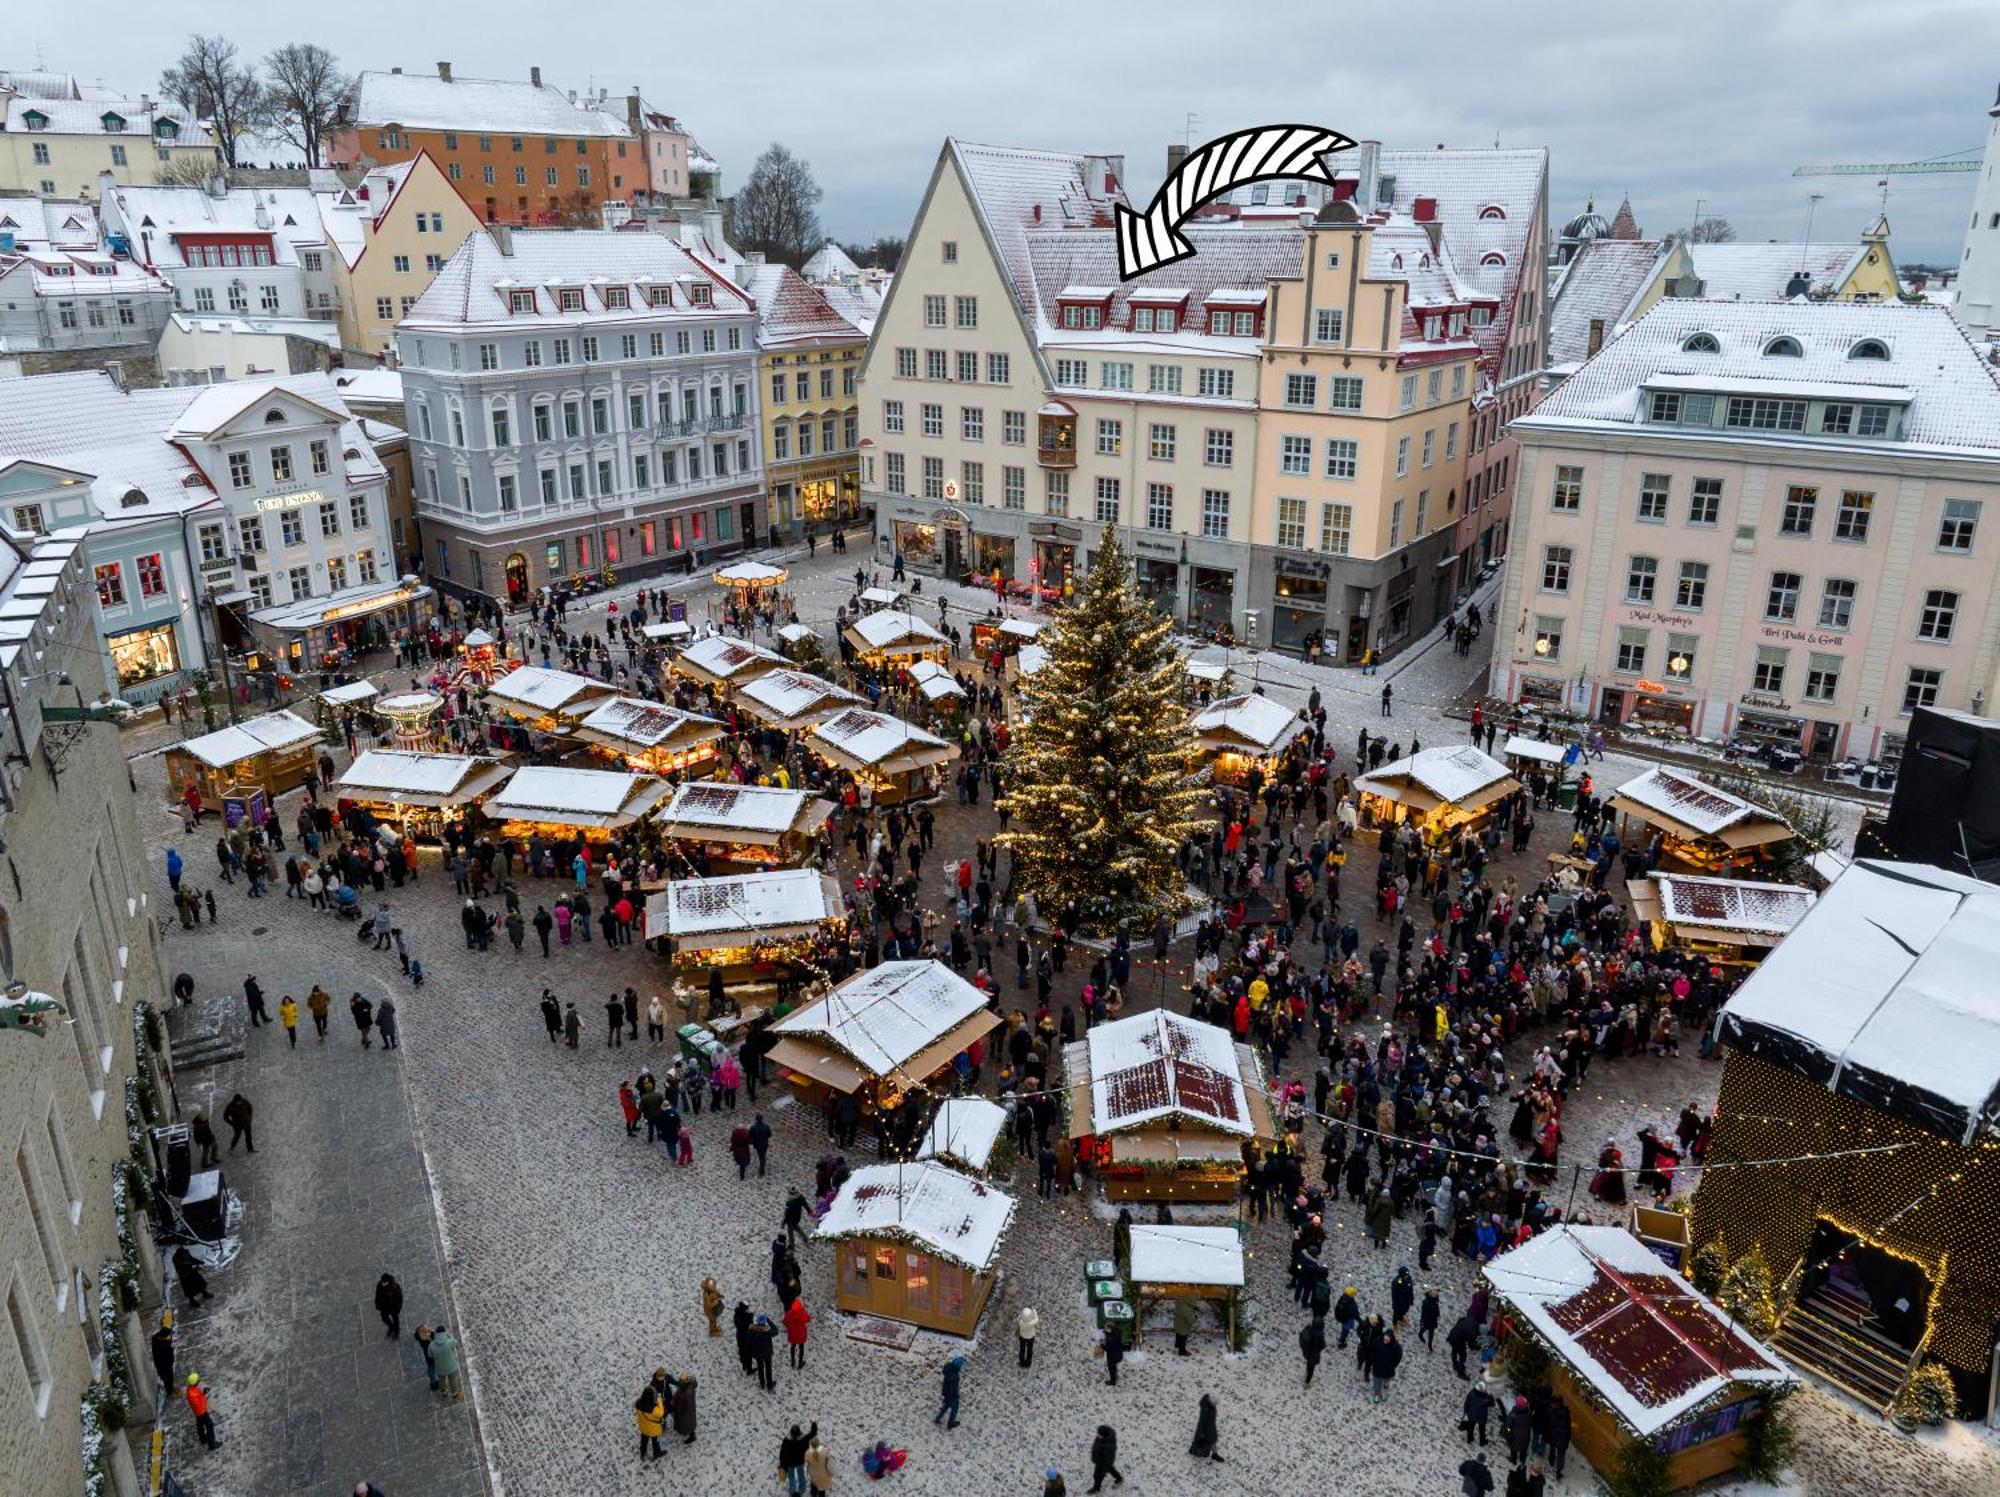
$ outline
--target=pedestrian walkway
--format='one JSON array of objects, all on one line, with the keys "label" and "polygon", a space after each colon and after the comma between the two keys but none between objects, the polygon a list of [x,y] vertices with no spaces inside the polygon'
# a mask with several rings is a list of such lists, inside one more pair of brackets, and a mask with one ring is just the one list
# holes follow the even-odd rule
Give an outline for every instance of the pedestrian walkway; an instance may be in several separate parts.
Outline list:
[{"label": "pedestrian walkway", "polygon": [[[395,1497],[477,1497],[487,1491],[470,1404],[450,1404],[428,1391],[422,1358],[408,1331],[447,1315],[432,1196],[405,1095],[400,1053],[362,1048],[344,1002],[357,984],[377,1004],[391,989],[381,976],[328,971],[322,979],[336,997],[325,1045],[317,1044],[303,998],[312,974],[302,971],[288,910],[275,910],[269,965],[259,973],[274,1018],[284,991],[299,996],[302,1032],[295,1052],[276,1023],[243,1032],[244,1059],[182,1075],[177,1088],[184,1119],[203,1106],[216,1120],[234,1092],[253,1102],[256,1155],[223,1153],[224,1177],[245,1202],[242,1251],[230,1266],[209,1276],[214,1299],[181,1315],[180,1367],[201,1374],[212,1400],[222,1448],[209,1453],[196,1444],[184,1402],[170,1410],[169,1425],[184,1487],[211,1497],[264,1497],[269,1494],[346,1497],[365,1479]],[[186,936],[176,928],[167,933],[168,969],[192,974],[198,987],[190,1028],[246,1027],[242,990],[244,942]],[[404,1286],[403,1337],[390,1341],[373,1309],[373,1285],[386,1270]],[[230,913],[244,921],[245,905],[232,899]]]}]

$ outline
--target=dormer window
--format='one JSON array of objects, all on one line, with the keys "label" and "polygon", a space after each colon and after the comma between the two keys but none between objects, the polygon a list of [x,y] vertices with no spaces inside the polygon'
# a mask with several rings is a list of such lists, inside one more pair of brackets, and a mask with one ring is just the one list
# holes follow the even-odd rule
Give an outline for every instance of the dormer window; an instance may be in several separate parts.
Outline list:
[{"label": "dormer window", "polygon": [[1719,342],[1713,335],[1705,332],[1697,332],[1684,340],[1681,345],[1682,352],[1713,354],[1720,352]]},{"label": "dormer window", "polygon": [[532,314],[536,309],[536,296],[532,290],[513,290],[508,293],[508,305],[510,313],[520,314],[525,313]]},{"label": "dormer window", "polygon": [[569,312],[581,312],[584,306],[584,295],[581,288],[559,288],[558,293],[558,303],[560,311]]},{"label": "dormer window", "polygon": [[1483,221],[1504,221],[1507,215],[1503,206],[1496,203],[1489,203],[1481,206],[1478,212],[1478,218]]},{"label": "dormer window", "polygon": [[1095,305],[1084,306],[1072,304],[1062,307],[1062,324],[1065,329],[1095,329],[1101,326],[1102,318],[1101,308]]},{"label": "dormer window", "polygon": [[1886,345],[1879,340],[1870,338],[1858,341],[1849,351],[1848,358],[1856,360],[1889,360],[1890,353]]},{"label": "dormer window", "polygon": [[657,308],[672,307],[672,293],[670,287],[655,287],[650,290],[650,306]]},{"label": "dormer window", "polygon": [[690,299],[693,306],[701,308],[706,308],[713,305],[712,296],[712,287],[705,283],[695,283],[689,289]]},{"label": "dormer window", "polygon": [[604,304],[609,309],[628,309],[630,305],[629,292],[626,287],[607,287],[604,292]]},{"label": "dormer window", "polygon": [[100,118],[105,133],[122,133],[127,125],[124,117],[114,112],[108,112]]},{"label": "dormer window", "polygon": [[1788,336],[1781,336],[1773,339],[1765,345],[1763,352],[1765,357],[1779,357],[1798,358],[1803,356],[1803,348],[1797,340]]},{"label": "dormer window", "polygon": [[35,110],[30,110],[24,113],[23,119],[29,130],[34,131],[46,130],[48,123],[48,117],[42,112]]},{"label": "dormer window", "polygon": [[173,119],[161,118],[155,121],[154,129],[156,134],[163,137],[176,137],[178,133],[178,124]]},{"label": "dormer window", "polygon": [[148,502],[146,494],[138,488],[126,490],[122,495],[120,501],[121,508],[131,509],[145,506]]},{"label": "dormer window", "polygon": [[1506,263],[1505,255],[1496,251],[1485,252],[1480,258],[1479,263],[1482,267],[1504,267]]}]

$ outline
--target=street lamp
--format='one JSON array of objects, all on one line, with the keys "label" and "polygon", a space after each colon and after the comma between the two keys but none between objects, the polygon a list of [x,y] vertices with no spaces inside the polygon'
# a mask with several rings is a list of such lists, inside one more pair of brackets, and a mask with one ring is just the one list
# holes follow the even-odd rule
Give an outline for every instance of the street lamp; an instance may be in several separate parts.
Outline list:
[{"label": "street lamp", "polygon": [[1679,676],[1686,676],[1691,663],[1685,654],[1676,652],[1667,662],[1670,673]]},{"label": "street lamp", "polygon": [[1537,636],[1533,646],[1534,653],[1538,656],[1546,657],[1550,649],[1550,642],[1546,636]]}]

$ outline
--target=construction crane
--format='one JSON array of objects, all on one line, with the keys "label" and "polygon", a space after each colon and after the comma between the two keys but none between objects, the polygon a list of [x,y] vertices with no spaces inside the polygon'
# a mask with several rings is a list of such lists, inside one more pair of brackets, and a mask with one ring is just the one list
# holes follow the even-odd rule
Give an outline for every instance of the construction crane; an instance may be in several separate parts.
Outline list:
[{"label": "construction crane", "polygon": [[1977,172],[1982,165],[1981,152],[1976,149],[1908,162],[1805,165],[1795,168],[1792,175],[1796,177],[1835,176],[1876,176]]}]

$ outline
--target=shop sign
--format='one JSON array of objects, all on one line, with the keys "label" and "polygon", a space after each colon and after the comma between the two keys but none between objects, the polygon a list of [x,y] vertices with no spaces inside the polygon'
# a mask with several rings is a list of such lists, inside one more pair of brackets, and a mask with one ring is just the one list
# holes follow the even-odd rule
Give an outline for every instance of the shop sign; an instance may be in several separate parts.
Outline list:
[{"label": "shop sign", "polygon": [[1560,680],[1534,676],[1522,677],[1520,692],[1520,699],[1552,704],[1560,703],[1564,695],[1564,683]]},{"label": "shop sign", "polygon": [[1663,683],[1647,679],[1640,679],[1634,683],[1634,689],[1641,693],[1658,694],[1666,692],[1669,688]]},{"label": "shop sign", "polygon": [[1082,527],[1062,524],[1049,521],[1031,521],[1029,529],[1030,536],[1037,539],[1060,541],[1073,544],[1082,542]]},{"label": "shop sign", "polygon": [[1847,643],[1845,633],[1810,631],[1767,625],[1761,628],[1761,637],[1790,644],[1795,643],[1813,646],[1825,646],[1842,647]]},{"label": "shop sign", "polygon": [[1329,565],[1321,561],[1310,561],[1281,557],[1276,560],[1276,571],[1281,575],[1318,579],[1326,577],[1330,571]]},{"label": "shop sign", "polygon": [[1767,709],[1789,713],[1791,709],[1789,704],[1779,695],[1771,692],[1752,690],[1742,694],[1739,700],[1741,704],[1747,707]]},{"label": "shop sign", "polygon": [[323,493],[315,488],[279,495],[260,497],[255,500],[255,508],[260,512],[280,511],[317,503],[324,499]]},{"label": "shop sign", "polygon": [[1142,537],[1137,537],[1133,543],[1136,550],[1143,552],[1172,557],[1177,554],[1177,546],[1172,542]]},{"label": "shop sign", "polygon": [[1628,623],[1642,625],[1657,625],[1680,630],[1690,630],[1698,627],[1698,620],[1691,616],[1670,613],[1655,609],[1636,608],[1626,610],[1624,616]]}]

